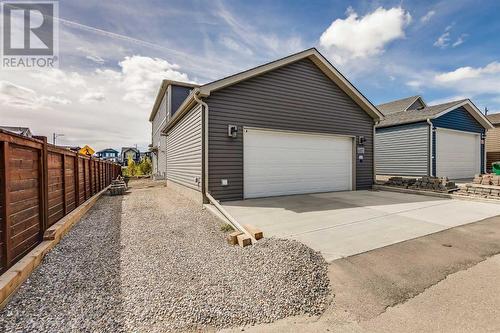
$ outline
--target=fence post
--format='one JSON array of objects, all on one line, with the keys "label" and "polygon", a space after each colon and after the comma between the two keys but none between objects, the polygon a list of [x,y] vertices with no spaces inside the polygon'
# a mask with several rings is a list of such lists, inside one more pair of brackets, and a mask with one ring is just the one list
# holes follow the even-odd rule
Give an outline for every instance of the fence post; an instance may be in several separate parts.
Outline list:
[{"label": "fence post", "polygon": [[[84,200],[85,202],[88,198],[87,181],[89,177],[87,173],[88,173],[87,160],[85,159],[83,159],[83,166],[84,184]],[[89,183],[90,185],[90,180]]]},{"label": "fence post", "polygon": [[42,239],[44,233],[48,226],[48,181],[48,154],[47,137],[42,137],[43,143],[41,155],[41,174],[42,174],[40,186],[41,186],[40,196],[41,202],[40,207],[41,213],[40,211],[41,221],[41,233]]},{"label": "fence post", "polygon": [[75,210],[80,204],[80,191],[79,172],[79,158],[77,153],[74,158],[74,178],[75,182],[74,186],[75,194]]},{"label": "fence post", "polygon": [[62,179],[63,199],[63,216],[66,216],[67,214],[67,206],[66,187],[66,154],[63,153],[62,156]]},{"label": "fence post", "polygon": [[10,150],[8,141],[2,142],[3,146],[3,157],[2,161],[4,174],[2,175],[3,183],[4,201],[3,205],[4,209],[4,215],[3,219],[4,223],[4,228],[3,232],[4,240],[4,249],[3,258],[4,262],[2,266],[6,269],[8,268],[11,258],[11,242],[10,231],[11,227],[10,210],[10,184],[9,170]]}]

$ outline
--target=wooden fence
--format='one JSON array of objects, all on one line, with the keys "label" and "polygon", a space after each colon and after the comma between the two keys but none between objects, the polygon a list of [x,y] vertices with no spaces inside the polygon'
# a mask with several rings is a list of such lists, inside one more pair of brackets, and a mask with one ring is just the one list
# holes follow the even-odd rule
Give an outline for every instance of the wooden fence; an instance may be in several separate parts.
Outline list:
[{"label": "wooden fence", "polygon": [[83,156],[69,150],[48,144],[46,138],[41,137],[34,139],[24,137],[0,130],[0,273],[5,271],[42,241],[44,231],[78,206],[110,184],[121,172],[121,167],[117,164],[89,157]]}]

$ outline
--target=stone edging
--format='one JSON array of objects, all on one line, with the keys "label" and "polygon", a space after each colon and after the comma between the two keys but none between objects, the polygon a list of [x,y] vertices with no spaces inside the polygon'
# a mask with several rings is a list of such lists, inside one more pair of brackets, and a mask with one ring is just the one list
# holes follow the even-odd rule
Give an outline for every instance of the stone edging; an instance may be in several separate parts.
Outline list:
[{"label": "stone edging", "polygon": [[430,196],[440,198],[456,199],[460,200],[471,201],[476,201],[480,202],[500,204],[500,200],[496,199],[478,198],[479,197],[465,196],[445,193],[441,193],[429,191],[425,191],[410,189],[401,188],[381,185],[372,185],[373,190],[378,190],[389,191],[393,192],[414,194],[421,195]]}]

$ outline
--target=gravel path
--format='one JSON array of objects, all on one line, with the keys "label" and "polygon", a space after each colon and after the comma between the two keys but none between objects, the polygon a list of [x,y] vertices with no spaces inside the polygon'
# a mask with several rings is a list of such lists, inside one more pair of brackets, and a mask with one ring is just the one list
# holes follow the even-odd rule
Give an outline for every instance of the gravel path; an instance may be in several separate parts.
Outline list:
[{"label": "gravel path", "polygon": [[271,321],[291,315],[304,314],[320,314],[326,306],[329,290],[326,264],[321,256],[298,242],[272,239],[261,241],[255,246],[244,248],[229,246],[220,230],[220,222],[209,213],[200,209],[198,205],[164,187],[149,187],[147,182],[132,183],[131,194],[121,197],[103,197],[95,207],[46,258],[41,266],[0,314],[0,332],[27,331],[77,331],[150,332],[208,330],[225,327]]}]

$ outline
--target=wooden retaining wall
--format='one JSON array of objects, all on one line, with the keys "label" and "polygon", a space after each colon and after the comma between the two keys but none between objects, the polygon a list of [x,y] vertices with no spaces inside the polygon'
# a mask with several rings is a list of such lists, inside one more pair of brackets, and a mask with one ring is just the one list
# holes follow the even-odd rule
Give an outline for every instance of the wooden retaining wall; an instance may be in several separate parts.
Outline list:
[{"label": "wooden retaining wall", "polygon": [[117,164],[81,155],[66,149],[48,144],[46,138],[31,139],[0,130],[0,273],[4,272],[42,241],[44,231],[87,200],[110,184],[121,172],[121,167]]}]

